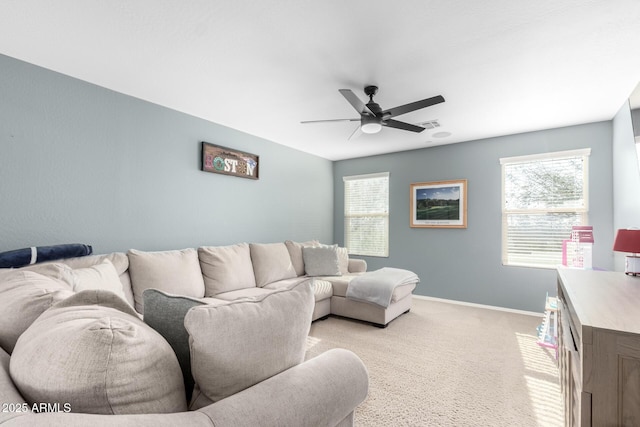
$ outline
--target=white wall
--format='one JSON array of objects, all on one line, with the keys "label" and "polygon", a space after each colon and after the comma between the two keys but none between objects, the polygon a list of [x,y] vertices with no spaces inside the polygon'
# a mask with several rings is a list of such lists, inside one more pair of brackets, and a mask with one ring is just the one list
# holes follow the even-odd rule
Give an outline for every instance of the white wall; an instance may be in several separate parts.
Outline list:
[{"label": "white wall", "polygon": [[[631,115],[629,106],[626,102],[613,119],[613,206],[614,216],[612,234],[621,228],[640,228],[640,169],[637,161]],[[624,271],[624,253],[615,253],[615,262],[614,267],[616,271]]]}]

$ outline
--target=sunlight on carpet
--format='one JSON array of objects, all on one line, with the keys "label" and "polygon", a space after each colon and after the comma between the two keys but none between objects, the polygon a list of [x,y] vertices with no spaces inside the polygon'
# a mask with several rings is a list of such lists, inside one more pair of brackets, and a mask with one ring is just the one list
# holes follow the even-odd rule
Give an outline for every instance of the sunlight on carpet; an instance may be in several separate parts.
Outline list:
[{"label": "sunlight on carpet", "polygon": [[558,370],[555,361],[555,350],[537,346],[537,336],[516,333],[525,369],[525,378],[530,400],[539,426],[558,426],[563,424],[563,414],[562,401],[557,397],[561,395],[558,379]]},{"label": "sunlight on carpet", "polygon": [[351,350],[361,358],[369,372],[370,382],[368,397],[356,410],[355,419],[358,426],[556,426],[562,426],[562,404],[554,351],[537,345],[537,328],[541,319],[537,317],[414,298],[412,310],[390,323],[386,329],[380,329],[366,323],[335,317],[313,323],[307,342],[307,360],[335,347]]}]

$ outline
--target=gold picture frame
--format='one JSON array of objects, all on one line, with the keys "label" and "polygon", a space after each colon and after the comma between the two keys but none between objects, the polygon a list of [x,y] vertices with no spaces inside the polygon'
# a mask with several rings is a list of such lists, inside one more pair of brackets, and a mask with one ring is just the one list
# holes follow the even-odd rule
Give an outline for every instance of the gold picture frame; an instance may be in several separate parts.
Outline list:
[{"label": "gold picture frame", "polygon": [[467,228],[467,179],[414,183],[410,184],[410,227],[415,228]]}]

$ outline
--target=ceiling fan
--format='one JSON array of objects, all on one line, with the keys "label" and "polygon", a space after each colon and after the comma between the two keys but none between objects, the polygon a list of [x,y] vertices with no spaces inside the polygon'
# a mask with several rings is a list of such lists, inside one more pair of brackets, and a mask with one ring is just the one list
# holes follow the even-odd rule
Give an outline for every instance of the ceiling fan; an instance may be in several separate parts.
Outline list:
[{"label": "ceiling fan", "polygon": [[360,121],[360,125],[350,137],[359,131],[369,134],[379,133],[384,126],[418,133],[425,130],[424,127],[392,119],[397,116],[444,102],[446,100],[440,95],[411,103],[384,110],[378,104],[373,101],[373,96],[378,92],[378,87],[370,85],[364,88],[364,92],[369,98],[369,102],[365,105],[350,89],[339,89],[339,91],[345,98],[360,114],[360,118],[348,119],[337,119],[306,121],[302,121],[301,124],[328,122],[353,121]]}]

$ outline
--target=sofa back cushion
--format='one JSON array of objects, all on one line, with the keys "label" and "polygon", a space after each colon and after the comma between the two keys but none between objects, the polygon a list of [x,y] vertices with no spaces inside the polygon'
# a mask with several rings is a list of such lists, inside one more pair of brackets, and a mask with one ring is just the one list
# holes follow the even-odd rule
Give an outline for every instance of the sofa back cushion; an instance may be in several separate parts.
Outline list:
[{"label": "sofa back cushion", "polygon": [[127,298],[123,290],[123,286],[120,280],[117,272],[112,262],[105,258],[102,262],[89,267],[72,269],[70,266],[68,272],[73,291],[78,292],[85,290],[96,289],[102,289],[111,291],[127,302]]},{"label": "sofa back cushion", "polygon": [[220,293],[253,287],[256,287],[256,281],[251,260],[250,249],[248,243],[241,243],[232,246],[202,247],[198,248],[198,255],[202,272],[204,278],[205,296],[212,297]]},{"label": "sofa back cushion", "polygon": [[37,273],[61,283],[70,286],[68,274],[68,266],[58,262],[51,262],[49,263],[35,264],[19,268],[0,268],[0,277],[7,274],[23,271],[29,271]]},{"label": "sofa back cushion", "polygon": [[155,252],[145,252],[132,249],[128,251],[129,267],[135,303],[135,308],[139,313],[143,313],[144,308],[143,293],[145,289],[155,288],[165,292],[197,298],[203,297],[205,293],[205,288],[197,252],[193,249],[189,249]]},{"label": "sofa back cushion", "polygon": [[196,384],[190,408],[196,409],[236,393],[302,362],[304,358],[306,339],[309,332],[314,304],[313,292],[309,282],[305,281],[291,290],[278,290],[261,298],[231,302],[225,305],[213,306],[204,305],[191,308],[185,318],[185,326],[190,336],[190,344],[192,371]]},{"label": "sofa back cushion", "polygon": [[[34,264],[16,269],[4,269],[0,268],[0,276],[3,272],[20,270],[21,271],[32,271],[69,285],[70,287],[74,288],[74,275],[71,273],[83,269],[90,268],[107,262],[111,263],[114,267],[120,283],[119,287],[112,281],[113,275],[109,274],[109,284],[105,281],[101,281],[100,287],[106,286],[118,293],[122,292],[127,302],[133,307],[134,305],[134,299],[128,270],[129,268],[129,261],[126,253],[118,252],[108,254],[92,255]],[[105,278],[103,269],[106,267],[100,267],[102,277]],[[83,278],[89,278],[84,274],[82,274]]]},{"label": "sofa back cushion", "polygon": [[292,264],[296,272],[297,276],[301,276],[305,274],[305,268],[302,251],[302,248],[306,246],[318,246],[320,241],[314,240],[300,243],[289,240],[284,242],[286,246],[289,253]]},{"label": "sofa back cushion", "polygon": [[347,248],[343,247],[337,247],[336,251],[337,253],[339,268],[341,275],[345,275],[349,273],[349,259],[348,252]]},{"label": "sofa back cushion", "polygon": [[91,255],[83,257],[69,258],[59,261],[60,262],[74,269],[87,268],[101,263],[107,260],[112,263],[119,277],[126,299],[133,308],[135,305],[129,272],[129,259],[126,253],[122,252],[114,252],[114,253],[95,255]]},{"label": "sofa back cushion", "polygon": [[73,295],[41,315],[19,338],[11,358],[10,371],[11,377],[25,399],[31,404],[41,402],[61,402],[68,403],[72,412],[100,414],[133,414],[179,412],[186,410],[186,402],[181,371],[174,353],[168,343],[154,330],[139,319],[135,311],[123,300],[111,292],[102,290],[88,290]]},{"label": "sofa back cushion", "polygon": [[[7,353],[11,354],[19,337],[42,313],[53,305],[72,295],[73,291],[65,282],[51,278],[35,272],[22,270],[0,272],[0,345]],[[53,265],[48,268],[53,269]]]},{"label": "sofa back cushion", "polygon": [[255,243],[250,243],[250,253],[257,287],[262,287],[268,284],[281,280],[293,278],[297,276],[288,250],[284,243],[259,244]]}]

